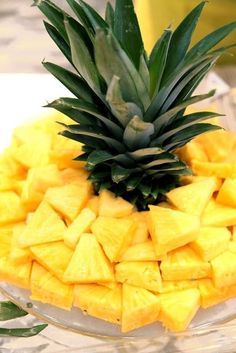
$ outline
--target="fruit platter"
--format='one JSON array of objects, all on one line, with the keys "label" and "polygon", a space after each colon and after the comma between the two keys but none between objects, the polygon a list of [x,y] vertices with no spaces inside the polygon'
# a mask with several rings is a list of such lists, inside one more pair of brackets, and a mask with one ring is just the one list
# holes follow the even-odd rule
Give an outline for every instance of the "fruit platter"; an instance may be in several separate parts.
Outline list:
[{"label": "fruit platter", "polygon": [[195,7],[175,30],[166,29],[148,58],[144,49],[132,2],[127,0],[117,1],[114,10],[108,2],[105,21],[84,1],[67,0],[79,22],[48,0],[34,2],[50,22],[45,22],[46,30],[71,64],[72,71],[44,61],[43,66],[73,94],[68,97],[56,98],[46,106],[55,110],[51,113],[14,128],[10,144],[0,155],[0,286],[3,293],[26,310],[44,321],[88,335],[119,337],[154,337],[157,333],[165,335],[166,331],[181,335],[191,331],[215,329],[219,325],[236,317],[236,143],[236,134],[222,128],[223,112],[216,112],[211,107],[201,111],[192,105],[213,96],[213,91],[198,95],[192,93],[222,54],[231,48],[213,48],[236,27],[236,23],[229,24],[208,35],[188,50],[191,37],[206,2]]}]

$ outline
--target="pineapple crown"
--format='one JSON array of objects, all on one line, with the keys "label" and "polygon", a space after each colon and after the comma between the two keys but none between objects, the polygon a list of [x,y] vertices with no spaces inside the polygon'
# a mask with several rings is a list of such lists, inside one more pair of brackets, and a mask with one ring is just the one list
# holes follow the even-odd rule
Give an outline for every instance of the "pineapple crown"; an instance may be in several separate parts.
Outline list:
[{"label": "pineapple crown", "polygon": [[35,4],[51,22],[44,22],[46,30],[71,65],[73,72],[49,62],[43,62],[44,67],[68,88],[76,98],[60,98],[47,105],[70,117],[75,123],[64,126],[63,136],[81,142],[83,146],[83,153],[78,156],[76,160],[85,161],[86,168],[90,173],[89,178],[93,183],[97,191],[106,188],[134,203],[140,209],[145,209],[149,203],[155,203],[168,191],[178,183],[179,176],[192,173],[190,169],[174,152],[196,136],[220,128],[204,121],[220,114],[209,112],[200,112],[184,115],[187,106],[213,96],[214,91],[201,95],[192,96],[195,89],[217,60],[230,46],[212,49],[236,27],[236,22],[228,24],[209,34],[189,49],[191,38],[206,1],[202,2],[189,13],[175,30],[168,27],[157,41],[149,57],[145,51],[138,22],[132,0],[116,0],[115,10],[108,1],[105,20],[90,6],[82,0],[67,0],[74,14],[75,19],[49,0],[35,0]]}]

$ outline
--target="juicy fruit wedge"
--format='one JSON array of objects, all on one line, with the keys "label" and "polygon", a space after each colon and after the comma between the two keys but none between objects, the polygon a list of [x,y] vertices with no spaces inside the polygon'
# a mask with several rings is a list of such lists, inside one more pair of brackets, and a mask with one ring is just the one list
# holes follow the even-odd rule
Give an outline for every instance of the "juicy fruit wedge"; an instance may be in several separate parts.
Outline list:
[{"label": "juicy fruit wedge", "polygon": [[206,178],[206,179],[198,182],[176,188],[167,193],[167,197],[170,202],[178,209],[184,212],[198,216],[201,216],[207,204],[211,198],[216,188],[215,178]]},{"label": "juicy fruit wedge", "polygon": [[153,242],[157,256],[164,255],[168,252],[195,240],[200,227],[199,217],[174,210],[157,206],[150,206],[150,211],[148,217],[149,229]]},{"label": "juicy fruit wedge", "polygon": [[157,254],[156,256],[155,250],[153,244],[151,240],[149,240],[143,243],[140,243],[129,246],[127,249],[120,258],[120,261],[157,261],[158,259]]},{"label": "juicy fruit wedge", "polygon": [[210,279],[201,279],[203,280],[199,280],[199,287],[201,298],[201,306],[205,309],[211,307],[231,298],[235,296],[236,294],[236,285],[228,287],[218,288],[215,287],[213,283]]},{"label": "juicy fruit wedge", "polygon": [[133,235],[136,227],[134,221],[130,219],[120,219],[109,217],[104,217],[100,216],[94,222],[91,227],[92,232],[96,237],[98,241],[102,246],[107,256],[111,262],[118,261],[120,257],[125,251],[128,247],[132,240]]},{"label": "juicy fruit wedge", "polygon": [[63,241],[58,241],[56,242],[42,244],[30,247],[30,250],[34,259],[54,275],[60,280],[63,280],[64,273],[73,255],[73,251],[65,245]]},{"label": "juicy fruit wedge", "polygon": [[177,280],[189,280],[203,278],[211,276],[211,268],[210,263],[204,261],[188,246],[183,247],[175,250],[167,254],[167,258],[162,261],[160,266],[163,279],[172,281]]},{"label": "juicy fruit wedge", "polygon": [[114,282],[114,274],[112,266],[107,259],[102,249],[93,234],[83,234],[74,252],[71,260],[65,272],[64,277],[64,282],[78,283]]},{"label": "juicy fruit wedge", "polygon": [[122,290],[121,285],[117,285],[112,289],[97,285],[93,284],[89,285],[76,285],[74,291],[74,305],[82,310],[88,314],[103,320],[113,323],[120,323],[121,319],[122,307]]},{"label": "juicy fruit wedge", "polygon": [[214,284],[217,288],[220,288],[228,286],[236,285],[236,254],[232,252],[228,251],[225,251],[225,252],[221,254],[215,258],[211,261],[212,269],[212,277]]},{"label": "juicy fruit wedge", "polygon": [[72,248],[75,248],[78,242],[81,235],[90,231],[90,227],[93,222],[96,218],[96,214],[88,208],[84,208],[75,219],[69,226],[64,234],[64,240],[66,244],[67,245]]},{"label": "juicy fruit wedge", "polygon": [[89,200],[87,204],[86,203],[86,208],[90,209],[96,216],[98,216],[99,206],[99,197],[97,196],[92,196]]},{"label": "juicy fruit wedge", "polygon": [[60,281],[43,267],[35,261],[32,267],[31,277],[30,277],[31,299],[34,300],[40,301],[44,303],[50,304],[66,310],[70,310],[72,306],[73,300],[73,286],[65,284]]},{"label": "juicy fruit wedge", "polygon": [[160,308],[160,302],[157,296],[153,294],[147,290],[143,288],[135,287],[128,284],[123,284],[122,300],[123,304],[122,317],[122,325],[121,329],[123,333],[136,329],[145,325],[150,324],[158,320],[159,316]]},{"label": "juicy fruit wedge", "polygon": [[195,140],[193,140],[191,141],[177,151],[178,155],[185,161],[187,162],[187,164],[191,166],[192,160],[196,160],[206,162],[208,161],[208,158],[206,153],[204,150],[203,146]]},{"label": "juicy fruit wedge", "polygon": [[217,196],[216,201],[227,206],[232,207],[236,207],[236,179],[233,179],[229,178],[225,180]]},{"label": "juicy fruit wedge", "polygon": [[162,281],[159,269],[158,262],[121,262],[115,266],[115,273],[116,281],[129,284],[147,289],[151,291],[157,292],[161,291],[162,285]]},{"label": "juicy fruit wedge", "polygon": [[100,216],[113,217],[118,218],[127,216],[131,214],[134,208],[132,204],[120,197],[116,197],[113,193],[107,190],[104,190],[100,192],[99,199],[99,214]]},{"label": "juicy fruit wedge", "polygon": [[236,224],[236,208],[234,208],[228,207],[216,202],[211,202],[210,207],[205,210],[202,217],[202,224],[203,226],[224,227],[232,226]]},{"label": "juicy fruit wedge", "polygon": [[178,332],[183,331],[186,329],[199,308],[200,304],[200,294],[198,289],[192,288],[193,289],[188,289],[177,292],[162,294],[159,297],[161,308],[160,318],[164,326],[174,332]]},{"label": "juicy fruit wedge", "polygon": [[149,213],[144,211],[142,212],[135,212],[130,215],[130,219],[132,219],[134,220],[136,224],[136,228],[132,239],[132,244],[135,244],[142,243],[148,240],[149,234],[147,222],[147,213]]},{"label": "juicy fruit wedge", "polygon": [[21,204],[19,196],[14,192],[10,191],[6,192],[0,192],[0,226],[3,225],[10,223],[14,223],[19,222],[25,219],[26,217],[26,213]]},{"label": "juicy fruit wedge", "polygon": [[0,227],[0,258],[5,256],[8,255],[11,249],[12,236],[13,232],[13,226],[11,225],[6,226]]},{"label": "juicy fruit wedge", "polygon": [[59,240],[63,240],[63,236],[66,229],[66,227],[63,221],[47,202],[43,201],[39,206],[32,216],[23,233],[19,237],[18,244],[22,247],[27,247],[40,244],[57,241]]},{"label": "juicy fruit wedge", "polygon": [[197,238],[194,242],[190,243],[191,248],[205,261],[209,261],[211,260],[228,249],[231,236],[230,231],[225,227],[202,227],[199,233]]},{"label": "juicy fruit wedge", "polygon": [[19,287],[28,289],[29,287],[29,282],[32,264],[32,262],[30,261],[26,263],[21,264],[17,264],[17,265],[6,256],[0,258],[0,281],[6,281],[15,285]]},{"label": "juicy fruit wedge", "polygon": [[162,287],[160,293],[164,293],[177,292],[181,290],[183,290],[193,288],[198,288],[198,284],[200,280],[182,280],[177,281],[162,281]]},{"label": "juicy fruit wedge", "polygon": [[233,176],[235,171],[235,167],[233,163],[213,162],[215,163],[209,162],[203,162],[195,160],[193,160],[192,163],[192,170],[195,175],[206,176],[215,176],[221,178],[229,178]]},{"label": "juicy fruit wedge", "polygon": [[25,230],[26,224],[24,223],[20,223],[16,225],[15,225],[13,229],[12,240],[11,245],[11,249],[9,255],[10,260],[16,264],[23,264],[31,261],[32,259],[31,253],[29,249],[27,248],[23,248],[19,247],[18,243],[18,239],[21,233]]}]

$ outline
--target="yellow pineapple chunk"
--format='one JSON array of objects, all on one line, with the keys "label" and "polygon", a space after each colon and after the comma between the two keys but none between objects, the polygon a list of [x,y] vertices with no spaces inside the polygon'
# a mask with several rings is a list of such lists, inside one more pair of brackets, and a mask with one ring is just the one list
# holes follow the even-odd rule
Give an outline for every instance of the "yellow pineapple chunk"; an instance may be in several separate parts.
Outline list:
[{"label": "yellow pineapple chunk", "polygon": [[2,174],[1,173],[0,180],[0,192],[5,191],[16,191],[16,186],[17,182],[16,179],[12,178],[12,177]]},{"label": "yellow pineapple chunk", "polygon": [[178,149],[177,153],[180,157],[182,159],[189,165],[191,165],[192,160],[196,160],[206,162],[204,161],[208,161],[208,157],[203,147],[200,143],[195,140],[192,140],[192,141],[188,143],[184,146],[182,148]]},{"label": "yellow pineapple chunk", "polygon": [[179,210],[193,215],[200,216],[203,212],[207,204],[211,198],[216,188],[215,178],[207,178],[203,180],[195,183],[194,183],[176,188],[168,192],[166,196],[171,203]]},{"label": "yellow pineapple chunk", "polygon": [[230,177],[235,174],[234,173],[235,168],[233,163],[214,162],[203,162],[195,160],[193,160],[192,163],[192,170],[194,174],[202,176],[215,176],[221,178],[226,178]]},{"label": "yellow pineapple chunk", "polygon": [[84,208],[75,219],[68,227],[64,234],[64,242],[70,247],[74,249],[76,246],[78,242],[81,235],[90,231],[90,227],[93,222],[96,218],[96,214],[88,208]]},{"label": "yellow pineapple chunk", "polygon": [[160,293],[164,293],[177,292],[181,290],[183,290],[193,288],[198,288],[198,282],[201,280],[180,280],[178,281],[162,281],[162,287],[160,291]]},{"label": "yellow pineapple chunk", "polygon": [[56,165],[47,165],[47,166],[31,168],[28,172],[27,178],[23,186],[21,198],[22,202],[28,211],[32,211],[36,209],[41,201],[43,200],[44,194],[49,187],[59,186],[63,184],[62,178]]},{"label": "yellow pineapple chunk", "polygon": [[156,261],[161,259],[157,257],[153,244],[151,240],[147,240],[146,242],[135,244],[128,247],[127,249],[120,258],[120,261]]},{"label": "yellow pineapple chunk", "polygon": [[32,216],[25,229],[20,235],[18,241],[19,246],[23,248],[25,247],[52,242],[60,240],[63,240],[63,236],[66,229],[66,227],[63,221],[47,202],[43,201],[32,215]]},{"label": "yellow pineapple chunk", "polygon": [[174,332],[180,332],[185,330],[188,326],[198,310],[200,305],[200,291],[196,288],[188,289],[176,292],[171,293],[161,294],[159,297],[161,307],[160,318],[164,326],[168,329]]},{"label": "yellow pineapple chunk", "polygon": [[236,208],[236,179],[227,178],[224,182],[217,196],[216,201],[227,206]]},{"label": "yellow pineapple chunk", "polygon": [[19,287],[28,289],[29,287],[29,283],[30,275],[31,271],[32,261],[30,261],[26,263],[21,264],[17,264],[10,259],[10,258],[6,256],[0,258],[0,281],[5,281],[10,283]]},{"label": "yellow pineapple chunk", "polygon": [[99,197],[97,196],[92,196],[89,200],[87,204],[86,203],[86,208],[90,209],[96,216],[98,216],[99,208]]},{"label": "yellow pineapple chunk", "polygon": [[189,246],[185,246],[175,250],[167,254],[167,258],[162,261],[160,266],[163,279],[166,280],[189,280],[203,278],[211,276],[211,268],[210,263],[203,261]]},{"label": "yellow pineapple chunk", "polygon": [[232,236],[232,241],[236,241],[236,226],[233,227]]},{"label": "yellow pineapple chunk", "polygon": [[30,280],[31,295],[31,299],[34,300],[53,305],[66,310],[70,310],[72,306],[73,300],[73,285],[64,284],[49,272],[36,262],[34,262],[32,268]]},{"label": "yellow pineapple chunk", "polygon": [[65,217],[72,221],[76,218],[79,213],[88,201],[91,194],[91,184],[87,183],[75,184],[68,184],[63,186],[51,188],[48,189],[45,195],[45,198],[57,212],[61,213]]},{"label": "yellow pineapple chunk", "polygon": [[76,285],[74,292],[74,306],[78,307],[87,314],[91,315],[97,318],[113,323],[120,323],[121,319],[122,308],[121,291],[121,285],[117,285],[112,289],[102,286],[94,284],[89,285],[83,284],[81,285]]},{"label": "yellow pineapple chunk", "polygon": [[114,282],[114,274],[112,266],[107,259],[102,249],[93,234],[83,234],[80,238],[79,242],[74,252],[70,262],[64,274],[64,281],[71,283],[85,283],[108,282]]},{"label": "yellow pineapple chunk", "polygon": [[181,211],[174,210],[157,206],[150,206],[150,211],[148,217],[149,229],[153,242],[155,250],[157,256],[164,255],[168,252],[195,240],[200,227],[200,222],[199,217],[181,212]]},{"label": "yellow pineapple chunk", "polygon": [[[181,184],[184,185],[190,184],[193,183],[202,181],[210,177],[202,176],[186,175],[188,176],[182,176],[180,180]],[[219,191],[222,185],[222,179],[217,177],[212,176],[211,179],[214,179],[215,183],[215,191]]]},{"label": "yellow pineapple chunk", "polygon": [[42,244],[30,247],[30,250],[34,259],[54,275],[60,280],[63,280],[64,273],[73,255],[73,251],[65,245],[63,241],[58,241],[56,242]]},{"label": "yellow pineapple chunk", "polygon": [[130,218],[134,220],[136,224],[136,229],[133,235],[132,244],[135,244],[142,243],[148,240],[149,234],[147,220],[147,216],[148,212],[143,212],[145,211],[141,212],[135,212],[130,215]]},{"label": "yellow pineapple chunk", "polygon": [[143,288],[136,287],[128,284],[123,284],[122,301],[123,305],[122,316],[122,325],[121,329],[123,333],[139,328],[152,323],[159,319],[160,303],[158,297],[149,291]]},{"label": "yellow pineapple chunk", "polygon": [[120,197],[116,197],[113,193],[107,190],[103,190],[100,192],[99,199],[99,216],[113,217],[117,218],[121,218],[130,215],[133,211],[134,207],[132,204]]},{"label": "yellow pineapple chunk", "polygon": [[91,228],[92,232],[96,237],[98,241],[102,246],[105,253],[111,262],[117,262],[121,256],[126,250],[130,244],[136,227],[134,221],[130,219],[120,219],[109,217],[105,217],[99,216],[92,225]]},{"label": "yellow pineapple chunk", "polygon": [[235,296],[236,296],[236,285],[223,287],[221,288],[216,288],[213,283],[210,279],[201,279],[203,280],[199,280],[199,287],[201,298],[201,307],[205,309],[211,307],[231,298]]},{"label": "yellow pineapple chunk", "polygon": [[30,250],[27,248],[23,248],[19,247],[18,242],[19,237],[21,233],[25,230],[26,224],[24,223],[20,223],[16,225],[15,225],[13,229],[12,240],[11,245],[11,249],[9,255],[10,260],[16,264],[23,264],[31,261],[32,259]]},{"label": "yellow pineapple chunk", "polygon": [[228,250],[234,253],[236,253],[236,241],[230,241],[229,244],[229,249]]},{"label": "yellow pineapple chunk", "polygon": [[64,184],[67,184],[74,183],[78,184],[86,182],[90,183],[89,182],[87,179],[88,179],[89,173],[83,168],[78,168],[78,165],[77,168],[68,168],[61,170],[61,176]]},{"label": "yellow pineapple chunk", "polygon": [[235,253],[229,251],[225,251],[225,252],[221,254],[215,258],[211,261],[212,269],[212,277],[214,285],[218,288],[220,288],[228,286],[236,285],[236,253]]},{"label": "yellow pineapple chunk", "polygon": [[25,178],[27,169],[24,167],[18,162],[13,158],[15,150],[15,147],[10,147],[6,149],[5,149],[3,154],[1,155],[0,156],[0,169],[1,173],[11,178],[18,179],[20,179]]},{"label": "yellow pineapple chunk", "polygon": [[6,225],[8,226],[4,226],[0,227],[0,258],[8,255],[11,249],[11,245],[13,230],[13,226],[11,225]]},{"label": "yellow pineapple chunk", "polygon": [[10,223],[14,223],[22,221],[26,218],[26,212],[22,206],[20,200],[19,196],[14,192],[9,191],[7,192],[0,192],[0,225],[4,225]]},{"label": "yellow pineapple chunk", "polygon": [[232,226],[236,224],[236,208],[232,208],[213,201],[211,201],[210,207],[207,206],[207,208],[203,214],[202,219],[202,224],[203,226],[224,227]]},{"label": "yellow pineapple chunk", "polygon": [[144,288],[148,290],[159,292],[161,288],[162,281],[159,269],[158,263],[149,261],[138,262],[132,261],[134,262],[121,262],[115,266],[115,276],[117,282],[125,283]]},{"label": "yellow pineapple chunk", "polygon": [[199,233],[197,238],[194,242],[190,243],[191,248],[205,261],[209,261],[220,254],[228,249],[231,235],[230,231],[225,227],[202,227]]}]

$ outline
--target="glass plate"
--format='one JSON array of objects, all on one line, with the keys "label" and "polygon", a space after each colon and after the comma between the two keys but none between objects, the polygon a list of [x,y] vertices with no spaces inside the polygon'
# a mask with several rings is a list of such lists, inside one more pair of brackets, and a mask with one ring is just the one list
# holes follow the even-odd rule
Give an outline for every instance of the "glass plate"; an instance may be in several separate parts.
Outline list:
[{"label": "glass plate", "polygon": [[[165,331],[159,323],[153,324],[132,332],[125,336],[120,333],[119,327],[85,315],[78,309],[74,308],[69,312],[47,305],[36,302],[33,302],[32,308],[28,308],[27,304],[31,301],[29,297],[29,291],[23,290],[11,285],[4,283],[0,283],[0,290],[2,294],[22,307],[41,320],[67,330],[85,335],[110,339],[114,339],[120,342],[122,338],[127,342],[133,342],[134,337],[140,344],[145,340],[155,340],[155,352],[159,352],[158,348],[164,341],[172,339],[176,342],[178,346],[181,345],[181,352],[190,352],[188,342],[193,340],[193,338],[214,337],[214,342],[220,341],[220,346],[224,345],[222,337],[227,337],[227,342],[231,344],[232,338],[236,336],[236,317],[236,299],[229,300],[225,303],[210,309],[205,310],[201,309],[198,313],[187,331],[179,334],[172,334]],[[64,87],[55,81],[51,76],[45,75],[11,75],[0,75],[1,84],[0,88],[1,102],[1,114],[4,118],[4,131],[0,131],[0,149],[6,147],[10,140],[12,129],[29,119],[33,119],[40,114],[48,112],[39,108],[46,103],[46,100],[52,100],[69,94]],[[196,346],[192,346],[191,352],[202,352],[202,350],[197,350]],[[160,352],[175,352],[162,349]],[[224,95],[226,89],[224,85]],[[209,81],[207,87],[210,87]]]}]

